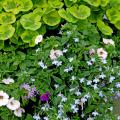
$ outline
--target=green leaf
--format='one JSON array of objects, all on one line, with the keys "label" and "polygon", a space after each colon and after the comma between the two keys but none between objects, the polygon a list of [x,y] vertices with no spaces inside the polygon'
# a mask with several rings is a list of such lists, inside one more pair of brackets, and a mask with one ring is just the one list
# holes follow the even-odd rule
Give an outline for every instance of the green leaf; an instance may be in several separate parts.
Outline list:
[{"label": "green leaf", "polygon": [[35,39],[38,34],[39,33],[35,31],[25,30],[21,36],[21,40],[22,38],[23,42],[27,43],[30,43],[32,40],[35,41]]},{"label": "green leaf", "polygon": [[16,18],[14,14],[12,13],[11,13],[4,12],[0,14],[0,24],[11,24],[15,22],[16,20]]},{"label": "green leaf", "polygon": [[62,8],[64,4],[62,4],[64,3],[59,0],[48,0],[48,4],[53,8]]},{"label": "green leaf", "polygon": [[90,8],[84,5],[80,5],[79,7],[75,5],[69,8],[68,9],[69,12],[75,17],[79,19],[85,19],[90,16]]},{"label": "green leaf", "polygon": [[63,8],[58,11],[58,12],[60,16],[69,22],[75,23],[79,20],[77,19],[73,16],[67,11],[66,12]]},{"label": "green leaf", "polygon": [[110,0],[101,0],[101,6],[104,7],[108,5],[109,1]]},{"label": "green leaf", "polygon": [[41,17],[39,15],[32,13],[28,13],[30,14],[26,14],[21,17],[20,22],[22,25],[24,29],[26,29],[34,31],[40,28],[41,26],[41,22],[40,21]]},{"label": "green leaf", "polygon": [[102,21],[101,20],[97,20],[97,25],[99,29],[103,34],[108,35],[112,35],[113,31],[111,28]]},{"label": "green leaf", "polygon": [[12,25],[0,25],[0,40],[6,40],[10,38],[14,35],[15,29]]},{"label": "green leaf", "polygon": [[20,12],[21,11],[29,11],[31,8],[32,10],[33,4],[31,0],[20,0],[21,2]]},{"label": "green leaf", "polygon": [[108,9],[106,12],[106,14],[111,23],[115,24],[116,22],[116,21],[120,20],[120,12],[114,8],[110,8],[112,9]]},{"label": "green leaf", "polygon": [[6,12],[11,12],[15,14],[18,14],[20,10],[21,4],[22,3],[18,0],[5,0],[4,5],[3,3],[3,8],[4,8]]},{"label": "green leaf", "polygon": [[4,48],[4,41],[2,40],[0,40],[0,50]]},{"label": "green leaf", "polygon": [[68,0],[64,0],[65,4],[67,7],[71,7],[73,4],[77,2],[77,0],[71,0],[73,1]]},{"label": "green leaf", "polygon": [[98,7],[100,5],[101,1],[102,0],[82,0],[93,6]]},{"label": "green leaf", "polygon": [[35,6],[39,7],[44,8],[48,6],[47,0],[32,0],[32,1],[34,5]]},{"label": "green leaf", "polygon": [[120,19],[118,20],[117,20],[115,24],[114,24],[116,28],[120,30]]},{"label": "green leaf", "polygon": [[34,14],[38,14],[39,16],[43,16],[44,12],[45,14],[46,8],[43,8],[43,9],[40,7],[36,8],[33,12]]},{"label": "green leaf", "polygon": [[45,23],[46,24],[50,26],[54,26],[60,23],[61,19],[61,18],[56,10],[52,10],[52,11],[44,15],[43,16],[43,20]]}]

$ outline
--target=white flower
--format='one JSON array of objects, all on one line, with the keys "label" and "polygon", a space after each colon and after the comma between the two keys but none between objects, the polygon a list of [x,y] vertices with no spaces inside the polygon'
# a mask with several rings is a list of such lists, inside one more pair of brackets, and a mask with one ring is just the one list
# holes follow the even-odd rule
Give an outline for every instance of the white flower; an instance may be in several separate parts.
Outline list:
[{"label": "white flower", "polygon": [[120,88],[120,82],[117,82],[115,86],[117,87],[115,88]]},{"label": "white flower", "polygon": [[66,100],[68,99],[64,96],[63,95],[61,101],[64,102],[68,101]]},{"label": "white flower", "polygon": [[14,112],[14,114],[18,117],[22,117],[22,113],[26,112],[25,111],[24,109],[20,107],[21,108],[16,109]]},{"label": "white flower", "polygon": [[93,48],[89,50],[89,54],[92,55],[96,54],[95,53],[95,50]]},{"label": "white flower", "polygon": [[118,115],[117,120],[120,120],[120,116],[119,117]]},{"label": "white flower", "polygon": [[106,59],[108,55],[108,53],[102,48],[98,48],[97,51],[98,56],[103,59]]},{"label": "white flower", "polygon": [[111,108],[107,108],[111,111],[113,111],[113,106],[109,107]]},{"label": "white flower", "polygon": [[84,118],[85,115],[82,111],[81,117]]},{"label": "white flower", "polygon": [[91,113],[93,114],[91,115],[96,116],[100,114],[96,111],[95,111]]},{"label": "white flower", "polygon": [[72,76],[70,80],[74,80],[73,81],[77,78],[74,76]]},{"label": "white flower", "polygon": [[43,119],[45,120],[49,120],[48,117],[44,117]]},{"label": "white flower", "polygon": [[2,82],[6,84],[10,84],[14,83],[14,80],[12,78],[8,77],[7,79],[3,79]]},{"label": "white flower", "polygon": [[33,117],[33,119],[38,120],[40,120],[40,118],[39,114],[37,114],[35,113]]},{"label": "white flower", "polygon": [[100,80],[97,78],[96,77],[93,81],[94,83],[98,83]]},{"label": "white flower", "polygon": [[79,42],[79,38],[73,38],[74,40],[74,42]]},{"label": "white flower", "polygon": [[101,59],[101,61],[103,64],[107,64],[107,63],[106,59]]},{"label": "white flower", "polygon": [[115,77],[114,76],[110,76],[109,82],[112,83],[113,81],[114,79],[115,81]]},{"label": "white flower", "polygon": [[94,65],[93,64],[91,60],[89,61],[87,61],[88,66]]},{"label": "white flower", "polygon": [[62,109],[63,107],[64,106],[60,103],[58,106],[58,108]]},{"label": "white flower", "polygon": [[63,52],[60,50],[56,50],[52,49],[50,52],[50,56],[51,60],[54,60],[63,55]]},{"label": "white flower", "polygon": [[60,85],[56,84],[53,86],[57,89],[59,86]]},{"label": "white flower", "polygon": [[103,73],[101,73],[101,75],[98,75],[100,76],[98,77],[103,79],[107,76]]},{"label": "white flower", "polygon": [[71,58],[68,58],[69,62],[72,62],[74,58],[73,57],[69,57]]},{"label": "white flower", "polygon": [[65,118],[62,120],[70,120],[70,118]]},{"label": "white flower", "polygon": [[67,35],[68,37],[72,34],[71,31],[67,31]]},{"label": "white flower", "polygon": [[111,39],[107,39],[103,38],[103,40],[104,44],[109,45],[109,44],[114,46],[115,44],[113,40]]},{"label": "white flower", "polygon": [[81,91],[80,93],[79,90],[74,93],[78,96],[82,95],[81,94]]},{"label": "white flower", "polygon": [[99,93],[100,98],[101,97],[103,97],[104,96],[101,90]]},{"label": "white flower", "polygon": [[90,93],[87,93],[84,97],[88,99],[89,97],[90,99]]},{"label": "white flower", "polygon": [[8,101],[9,101],[9,97],[8,94],[2,91],[0,91],[0,106],[4,106],[7,105]]},{"label": "white flower", "polygon": [[90,117],[88,118],[86,119],[88,120],[93,120],[95,119]]},{"label": "white flower", "polygon": [[80,102],[80,100],[79,99],[75,99],[75,103],[77,106]]},{"label": "white flower", "polygon": [[68,72],[73,70],[73,67],[71,66],[67,67],[64,69],[64,72]]},{"label": "white flower", "polygon": [[81,100],[82,103],[84,103],[88,100],[84,97],[82,97]]},{"label": "white flower", "polygon": [[91,85],[92,83],[91,79],[90,81],[89,79],[87,82],[87,85]]},{"label": "white flower", "polygon": [[73,113],[77,113],[79,109],[77,107],[75,104],[71,104],[71,108],[73,111]]},{"label": "white flower", "polygon": [[64,53],[65,53],[69,50],[64,48],[62,51]]},{"label": "white flower", "polygon": [[51,63],[57,66],[61,66],[62,65],[62,61],[59,61],[55,60]]},{"label": "white flower", "polygon": [[98,89],[97,84],[94,84],[93,86],[94,90],[97,90]]},{"label": "white flower", "polygon": [[80,83],[83,83],[85,80],[85,78],[80,78]]},{"label": "white flower", "polygon": [[20,106],[20,102],[18,100],[14,100],[14,98],[12,98],[8,101],[7,108],[11,110],[15,110],[19,108]]},{"label": "white flower", "polygon": [[38,35],[35,39],[35,44],[37,44],[41,42],[42,42],[43,38],[43,35]]},{"label": "white flower", "polygon": [[41,68],[46,69],[48,67],[41,61],[39,62],[38,63],[38,64]]}]

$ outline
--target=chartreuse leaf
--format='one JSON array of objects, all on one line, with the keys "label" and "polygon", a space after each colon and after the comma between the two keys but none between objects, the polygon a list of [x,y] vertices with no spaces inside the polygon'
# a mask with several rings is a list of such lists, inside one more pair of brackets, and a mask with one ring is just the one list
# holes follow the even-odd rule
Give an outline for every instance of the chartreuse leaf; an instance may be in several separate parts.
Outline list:
[{"label": "chartreuse leaf", "polygon": [[33,12],[35,14],[39,14],[37,15],[41,16],[45,13],[46,9],[47,8],[43,8],[43,10],[41,7],[37,7]]},{"label": "chartreuse leaf", "polygon": [[70,13],[71,14],[75,17],[79,19],[85,19],[90,16],[90,8],[84,5],[77,6],[75,5],[69,8],[68,9],[68,10]]},{"label": "chartreuse leaf", "polygon": [[48,4],[53,8],[62,8],[64,4],[62,4],[64,3],[59,0],[48,0]]},{"label": "chartreuse leaf", "polygon": [[61,19],[61,18],[56,10],[52,10],[46,14],[43,15],[43,20],[45,23],[46,24],[50,26],[54,26],[60,23]]},{"label": "chartreuse leaf", "polygon": [[115,24],[114,24],[116,28],[120,30],[120,17],[119,20],[117,20]]},{"label": "chartreuse leaf", "polygon": [[72,1],[68,0],[64,0],[65,4],[67,7],[71,7],[73,4],[77,2],[77,0],[70,0]]},{"label": "chartreuse leaf", "polygon": [[20,10],[21,4],[20,0],[5,0],[5,2],[3,4],[3,8],[4,8],[6,12],[11,12],[15,14],[18,14]]},{"label": "chartreuse leaf", "polygon": [[26,14],[21,17],[20,22],[22,25],[24,29],[26,29],[34,31],[40,28],[41,26],[41,22],[40,21],[41,17],[37,14],[31,13],[27,14]]},{"label": "chartreuse leaf", "polygon": [[14,14],[12,13],[11,13],[4,12],[0,14],[0,24],[11,24],[15,22],[16,20],[16,18]]},{"label": "chartreuse leaf", "polygon": [[12,25],[0,25],[0,40],[6,40],[10,38],[14,35],[15,29]]},{"label": "chartreuse leaf", "polygon": [[109,2],[109,0],[101,0],[101,6],[103,7],[107,6],[107,5]]},{"label": "chartreuse leaf", "polygon": [[120,13],[117,9],[116,11],[116,8],[110,8],[112,9],[108,9],[106,12],[106,14],[111,23],[115,24],[116,22],[116,21],[120,20]]},{"label": "chartreuse leaf", "polygon": [[48,6],[48,3],[47,2],[49,1],[45,0],[32,0],[32,1],[34,5],[35,6],[43,8]]},{"label": "chartreuse leaf", "polygon": [[99,29],[103,34],[108,35],[112,35],[113,31],[112,29],[101,20],[97,20],[97,25]]},{"label": "chartreuse leaf", "polygon": [[31,8],[32,10],[33,4],[31,0],[20,0],[21,2],[20,12],[21,11],[29,11]]},{"label": "chartreuse leaf", "polygon": [[22,38],[23,42],[27,43],[31,43],[30,42],[35,40],[35,39],[38,34],[38,32],[36,31],[25,30],[23,33],[22,35],[21,33],[21,40]]},{"label": "chartreuse leaf", "polygon": [[63,8],[58,11],[58,12],[60,16],[69,22],[70,22],[74,23],[78,21],[78,19],[73,16],[67,11],[63,10],[65,9]]},{"label": "chartreuse leaf", "polygon": [[82,0],[93,6],[98,7],[100,5],[101,1],[102,0]]}]

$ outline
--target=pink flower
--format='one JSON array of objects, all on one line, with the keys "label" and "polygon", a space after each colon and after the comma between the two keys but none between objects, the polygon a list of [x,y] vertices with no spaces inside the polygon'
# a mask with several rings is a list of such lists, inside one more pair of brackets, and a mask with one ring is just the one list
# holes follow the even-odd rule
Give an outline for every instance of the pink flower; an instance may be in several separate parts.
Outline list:
[{"label": "pink flower", "polygon": [[98,48],[97,51],[98,56],[103,59],[106,59],[108,55],[108,53],[102,48]]}]

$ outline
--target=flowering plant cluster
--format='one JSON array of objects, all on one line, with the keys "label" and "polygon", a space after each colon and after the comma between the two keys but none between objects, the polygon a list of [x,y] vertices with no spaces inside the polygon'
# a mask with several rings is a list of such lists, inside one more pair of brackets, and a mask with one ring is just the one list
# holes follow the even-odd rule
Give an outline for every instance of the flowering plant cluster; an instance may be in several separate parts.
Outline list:
[{"label": "flowering plant cluster", "polygon": [[114,114],[114,99],[120,98],[120,91],[119,93],[120,85],[119,79],[120,75],[120,67],[115,58],[119,59],[118,52],[119,46],[117,47],[118,39],[114,36],[110,38],[99,33],[95,25],[91,24],[89,21],[85,20],[86,21],[80,21],[75,24],[68,23],[64,24],[56,35],[44,38],[42,35],[36,36],[36,42],[38,45],[34,48],[27,48],[25,52],[21,49],[16,50],[7,52],[4,51],[0,53],[0,76],[1,80],[0,85],[0,120],[8,120],[10,119],[17,120],[20,118],[26,120],[88,120],[114,120],[119,119],[119,114]]}]

